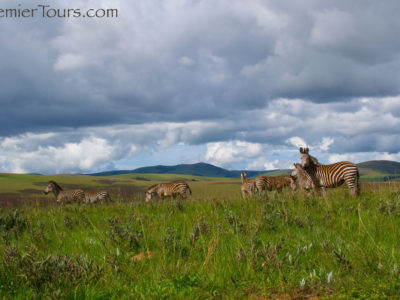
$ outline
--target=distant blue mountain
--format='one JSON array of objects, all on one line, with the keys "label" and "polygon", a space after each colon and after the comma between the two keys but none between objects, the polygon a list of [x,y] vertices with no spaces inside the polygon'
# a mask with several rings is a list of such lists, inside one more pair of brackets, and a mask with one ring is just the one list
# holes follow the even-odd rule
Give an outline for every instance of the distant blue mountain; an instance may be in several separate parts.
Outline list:
[{"label": "distant blue mountain", "polygon": [[92,176],[108,176],[134,173],[138,174],[180,174],[197,176],[216,177],[236,178],[239,177],[241,172],[245,172],[247,175],[247,177],[254,177],[264,173],[270,172],[272,171],[254,171],[228,170],[210,164],[204,163],[196,163],[194,164],[181,164],[173,166],[165,166],[161,165],[138,168],[133,170],[122,170],[110,171],[88,174]]}]

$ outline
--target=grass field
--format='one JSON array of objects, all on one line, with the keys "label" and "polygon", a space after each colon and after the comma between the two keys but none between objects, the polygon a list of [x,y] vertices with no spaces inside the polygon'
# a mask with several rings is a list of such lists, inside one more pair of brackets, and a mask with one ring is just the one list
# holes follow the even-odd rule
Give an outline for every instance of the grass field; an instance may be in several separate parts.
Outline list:
[{"label": "grass field", "polygon": [[83,176],[62,176],[52,179],[69,188],[80,186],[92,189],[109,188],[115,201],[111,204],[87,206],[74,204],[62,208],[54,204],[54,196],[47,195],[48,203],[42,202],[40,194],[49,178],[36,175],[5,175],[0,178],[3,195],[21,197],[18,209],[7,206],[0,211],[0,297],[5,298],[31,298],[108,299],[113,298],[146,299],[271,299],[354,299],[381,299],[398,297],[400,286],[400,197],[397,183],[362,183],[362,192],[360,198],[351,198],[345,188],[330,190],[326,198],[314,197],[288,191],[278,194],[271,192],[267,197],[256,197],[246,200],[240,199],[240,181],[205,178],[187,178],[194,194],[187,200],[174,200],[143,202],[141,190],[154,183],[146,180],[171,180],[171,175],[160,177],[142,174],[102,178]]}]

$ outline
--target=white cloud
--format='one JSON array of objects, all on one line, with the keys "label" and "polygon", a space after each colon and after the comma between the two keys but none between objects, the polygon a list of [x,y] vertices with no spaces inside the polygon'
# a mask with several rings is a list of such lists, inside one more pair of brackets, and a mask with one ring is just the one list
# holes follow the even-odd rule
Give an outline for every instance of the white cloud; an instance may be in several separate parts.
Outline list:
[{"label": "white cloud", "polygon": [[207,143],[207,151],[205,157],[206,161],[214,164],[222,166],[227,165],[245,160],[249,158],[256,157],[262,155],[262,145],[256,143],[252,143],[241,141],[230,141],[228,142],[221,142]]},{"label": "white cloud", "polygon": [[83,55],[79,55],[68,53],[67,54],[63,54],[59,56],[56,60],[54,64],[54,69],[57,71],[70,71],[84,66],[87,60],[88,59],[82,56]]},{"label": "white cloud", "polygon": [[327,137],[323,137],[322,142],[317,146],[320,150],[325,151],[329,150],[330,145],[333,144],[334,140],[333,138]]},{"label": "white cloud", "polygon": [[297,137],[292,137],[286,140],[288,141],[285,142],[289,143],[294,146],[298,148],[301,147],[307,147],[307,143],[300,137],[295,136]]},{"label": "white cloud", "polygon": [[[25,172],[31,172],[48,173],[46,172],[58,173],[84,171],[90,170],[113,159],[115,150],[113,146],[109,145],[105,139],[97,138],[84,138],[78,142],[68,142],[57,147],[51,146],[38,146],[34,151],[27,151],[20,147],[16,151],[10,152],[6,152],[4,148],[0,150],[0,162],[7,155],[8,157],[9,171],[18,173]],[[21,144],[25,141],[21,139],[15,143]]]},{"label": "white cloud", "polygon": [[356,163],[358,163],[371,160],[381,160],[400,161],[400,152],[396,153],[392,153],[390,154],[386,152],[355,152],[357,153],[334,154],[330,154],[328,157],[328,163],[335,163],[341,161],[350,161]]}]

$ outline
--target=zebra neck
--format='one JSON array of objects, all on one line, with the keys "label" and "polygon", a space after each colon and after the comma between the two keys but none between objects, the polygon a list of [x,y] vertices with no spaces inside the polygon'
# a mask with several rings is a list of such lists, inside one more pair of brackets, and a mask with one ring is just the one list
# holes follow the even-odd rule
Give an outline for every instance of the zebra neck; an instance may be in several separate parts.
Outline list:
[{"label": "zebra neck", "polygon": [[305,181],[309,179],[310,177],[310,175],[306,172],[302,173],[304,172],[299,172],[299,181]]},{"label": "zebra neck", "polygon": [[319,164],[318,166],[313,163],[311,163],[309,167],[306,171],[306,173],[311,180],[314,184],[316,186],[318,186],[318,169],[320,166]]},{"label": "zebra neck", "polygon": [[318,167],[318,166],[313,163],[312,162],[306,171],[308,175],[309,173],[309,175],[315,173],[317,171]]},{"label": "zebra neck", "polygon": [[56,188],[52,188],[54,189],[52,190],[54,195],[55,195],[57,198],[60,193],[61,192],[60,189],[59,189],[55,187]]}]

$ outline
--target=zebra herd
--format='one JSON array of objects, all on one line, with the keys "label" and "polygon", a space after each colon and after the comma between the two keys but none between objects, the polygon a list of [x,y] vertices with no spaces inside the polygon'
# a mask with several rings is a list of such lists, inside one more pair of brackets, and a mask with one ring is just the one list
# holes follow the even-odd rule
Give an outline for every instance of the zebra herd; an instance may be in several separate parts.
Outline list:
[{"label": "zebra herd", "polygon": [[320,193],[321,188],[325,197],[326,193],[325,188],[332,188],[340,186],[345,182],[350,190],[353,196],[357,196],[360,194],[359,175],[359,171],[357,167],[354,163],[346,161],[339,162],[327,165],[320,164],[317,159],[309,154],[309,148],[300,148],[301,159],[301,163],[294,163],[294,168],[291,175],[279,176],[274,177],[260,176],[254,179],[246,179],[246,173],[241,173],[242,183],[241,191],[243,199],[248,195],[252,195],[263,190],[277,190],[279,193],[284,186],[289,186],[294,190],[300,189],[308,191],[313,190],[316,194]]},{"label": "zebra herd", "polygon": [[[295,190],[299,189],[308,191],[312,190],[319,195],[321,188],[325,196],[325,188],[331,188],[339,186],[345,182],[350,190],[352,195],[355,196],[360,194],[359,173],[357,166],[353,162],[344,161],[326,165],[319,163],[317,159],[309,154],[309,148],[300,148],[301,159],[301,163],[294,163],[294,168],[291,175],[277,176],[273,177],[267,176],[259,176],[254,179],[247,179],[245,173],[241,173],[241,193],[243,198],[254,195],[263,191],[270,191],[275,190],[279,192],[285,187],[289,187]],[[54,181],[50,181],[44,191],[45,195],[52,191],[56,197],[58,202],[62,204],[74,202],[91,204],[89,203],[106,202],[111,201],[111,197],[107,191],[103,191],[92,193],[84,191],[80,189],[65,191]],[[149,201],[156,195],[161,199],[168,197],[175,198],[178,194],[185,200],[187,190],[192,194],[190,187],[185,181],[180,180],[172,182],[155,184],[145,190],[145,201]]]},{"label": "zebra herd", "polygon": [[93,192],[85,192],[81,189],[69,190],[65,191],[61,186],[54,181],[50,181],[44,191],[46,195],[51,191],[55,196],[57,202],[61,204],[72,203],[76,202],[77,203],[83,203],[90,204],[100,202],[106,202],[111,201],[111,197],[107,191]]}]

